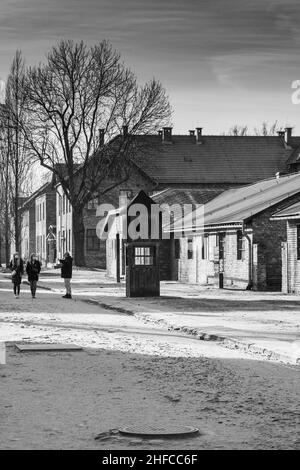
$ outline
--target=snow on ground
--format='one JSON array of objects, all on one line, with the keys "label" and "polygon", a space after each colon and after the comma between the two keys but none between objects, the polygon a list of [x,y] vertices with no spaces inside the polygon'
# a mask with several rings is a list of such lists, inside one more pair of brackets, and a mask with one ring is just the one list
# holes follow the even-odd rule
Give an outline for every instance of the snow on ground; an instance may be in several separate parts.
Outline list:
[{"label": "snow on ground", "polygon": [[84,347],[94,347],[133,353],[141,353],[151,355],[197,357],[202,356],[236,358],[243,357],[247,358],[247,354],[224,348],[218,343],[205,343],[189,336],[178,333],[170,332],[165,328],[158,325],[145,324],[132,315],[128,315],[106,309],[78,300],[69,301],[50,291],[40,291],[36,300],[31,300],[27,286],[24,288],[20,299],[15,299],[4,290],[0,288],[0,341],[30,341],[74,343]]},{"label": "snow on ground", "polygon": [[[160,326],[140,322],[135,317],[77,300],[64,300],[57,293],[39,290],[37,300],[30,299],[28,287],[22,286],[21,298],[14,300],[9,284],[0,282],[0,341],[7,341],[5,364],[0,364],[0,449],[255,449],[299,449],[299,368],[254,360],[240,351],[229,350],[214,342],[202,342]],[[144,423],[169,425],[176,424],[190,425],[200,428],[200,436],[185,440],[146,440],[110,435],[109,431],[124,426]],[[11,344],[16,341],[73,343],[86,348],[79,352],[20,353]],[[105,433],[101,439],[94,440],[99,433]]]}]

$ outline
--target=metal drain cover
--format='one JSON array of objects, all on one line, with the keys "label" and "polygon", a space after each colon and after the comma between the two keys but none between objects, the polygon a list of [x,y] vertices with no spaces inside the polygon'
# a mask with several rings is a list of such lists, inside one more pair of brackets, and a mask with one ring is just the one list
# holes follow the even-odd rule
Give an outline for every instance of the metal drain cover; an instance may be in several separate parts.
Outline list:
[{"label": "metal drain cover", "polygon": [[167,438],[186,437],[195,435],[199,433],[199,429],[189,426],[185,426],[177,425],[171,426],[147,425],[143,425],[139,426],[130,426],[119,429],[120,434],[131,436],[137,436],[147,438],[155,438],[159,437],[163,438]]}]

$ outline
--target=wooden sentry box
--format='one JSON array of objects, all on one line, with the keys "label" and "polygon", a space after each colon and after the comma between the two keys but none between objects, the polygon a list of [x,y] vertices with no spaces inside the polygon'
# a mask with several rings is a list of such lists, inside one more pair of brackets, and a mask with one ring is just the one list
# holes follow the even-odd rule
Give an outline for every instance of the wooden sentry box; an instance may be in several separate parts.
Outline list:
[{"label": "wooden sentry box", "polygon": [[159,296],[160,294],[159,254],[159,243],[147,240],[145,241],[133,241],[126,244],[126,297],[140,297]]}]

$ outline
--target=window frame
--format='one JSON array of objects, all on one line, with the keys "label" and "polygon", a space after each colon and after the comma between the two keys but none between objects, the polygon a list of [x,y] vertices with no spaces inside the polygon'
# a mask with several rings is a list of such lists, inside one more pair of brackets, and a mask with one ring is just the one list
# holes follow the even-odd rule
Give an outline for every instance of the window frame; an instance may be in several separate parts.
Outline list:
[{"label": "window frame", "polygon": [[224,260],[225,256],[225,249],[226,237],[226,233],[224,232],[220,232],[218,235],[218,246],[219,256],[219,260]]},{"label": "window frame", "polygon": [[193,237],[191,237],[187,239],[187,258],[188,260],[192,260],[194,257],[194,242]]},{"label": "window frame", "polygon": [[244,260],[244,236],[242,230],[237,230],[236,238],[237,256],[237,260],[241,261]]},{"label": "window frame", "polygon": [[[155,266],[155,247],[153,246],[135,246],[134,249],[134,266],[137,267],[151,267]],[[145,261],[149,261],[150,262],[145,262]],[[138,262],[136,261],[139,260]]]},{"label": "window frame", "polygon": [[[97,229],[90,228],[88,229],[86,229],[85,236],[85,247],[86,251],[93,251],[95,252],[100,250],[100,240],[97,235],[96,230]],[[91,233],[92,231],[92,235]]]}]

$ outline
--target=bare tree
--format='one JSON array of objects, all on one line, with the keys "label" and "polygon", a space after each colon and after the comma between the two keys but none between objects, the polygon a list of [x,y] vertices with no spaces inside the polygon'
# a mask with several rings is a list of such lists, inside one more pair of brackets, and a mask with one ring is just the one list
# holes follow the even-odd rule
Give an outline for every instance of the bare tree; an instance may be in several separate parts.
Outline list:
[{"label": "bare tree", "polygon": [[279,125],[277,119],[274,123],[270,124],[268,122],[264,121],[259,128],[256,128],[255,126],[254,131],[255,135],[260,136],[273,136],[277,135],[277,132],[285,128],[284,127],[283,125]]},{"label": "bare tree", "polygon": [[[4,104],[0,104],[0,242],[4,239],[5,253],[5,264],[8,265],[9,261],[10,228],[11,189],[11,176],[10,171],[8,150],[7,133],[7,126],[4,117],[6,113]],[[0,246],[0,258],[2,251]],[[0,263],[3,263],[1,258]]]},{"label": "bare tree", "polygon": [[[150,134],[169,123],[171,111],[165,91],[159,82],[154,79],[140,88],[134,75],[122,62],[120,56],[106,40],[90,48],[82,42],[62,41],[52,48],[45,63],[27,70],[24,86],[26,93],[26,115],[22,121],[22,130],[32,157],[39,160],[42,166],[50,170],[61,185],[73,209],[73,230],[75,246],[75,265],[84,265],[84,234],[83,211],[86,204],[93,196],[96,191],[100,196],[128,179],[133,162],[141,153],[136,136],[140,134]],[[120,139],[122,127],[126,131]]]},{"label": "bare tree", "polygon": [[237,136],[246,136],[248,131],[248,126],[244,125],[246,126],[238,125],[237,124],[233,126],[229,129],[228,135]]},{"label": "bare tree", "polygon": [[237,136],[245,136],[249,135],[264,136],[273,136],[278,134],[276,133],[284,128],[284,126],[283,125],[279,125],[277,120],[274,123],[270,124],[266,121],[265,121],[258,127],[254,127],[253,131],[249,133],[249,127],[246,125],[237,125],[237,124],[233,126],[229,129],[228,135]]},{"label": "bare tree", "polygon": [[7,181],[10,185],[11,194],[7,194],[7,203],[12,202],[12,210],[14,222],[14,228],[13,233],[16,250],[20,250],[20,236],[21,228],[19,208],[22,196],[31,191],[31,165],[26,147],[24,144],[24,136],[22,132],[21,124],[24,120],[25,89],[24,85],[25,75],[25,65],[20,51],[17,51],[13,60],[9,75],[7,81],[5,91],[5,106],[2,107],[2,120],[5,126],[7,159],[6,164]]}]

